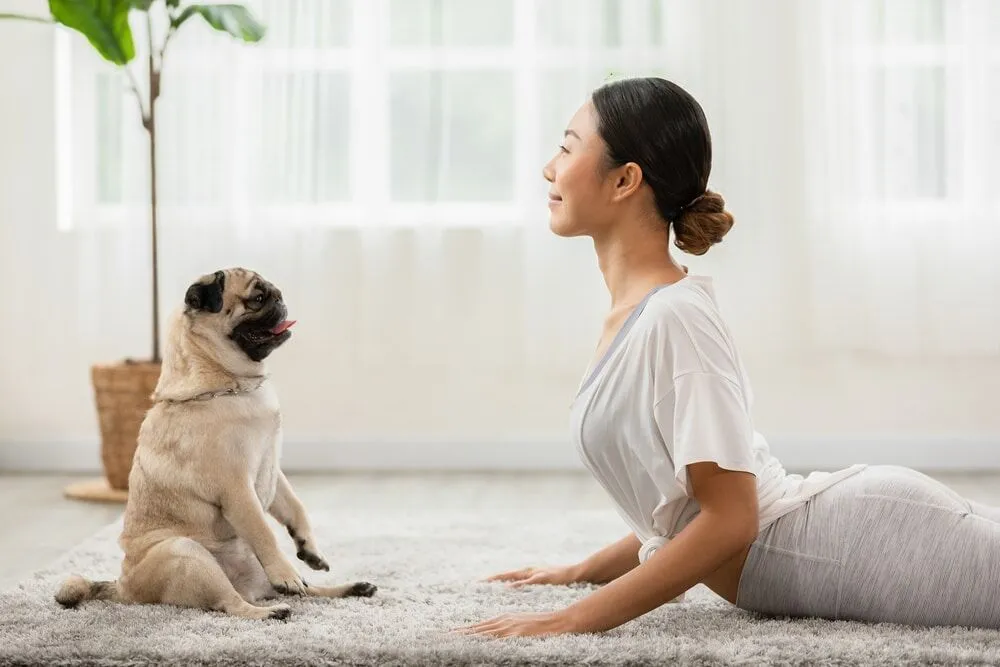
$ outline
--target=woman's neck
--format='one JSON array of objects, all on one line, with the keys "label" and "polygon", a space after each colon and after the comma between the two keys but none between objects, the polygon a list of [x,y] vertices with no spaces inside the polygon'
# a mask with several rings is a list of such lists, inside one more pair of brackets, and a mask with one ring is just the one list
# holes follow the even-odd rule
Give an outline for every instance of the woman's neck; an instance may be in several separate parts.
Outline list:
[{"label": "woman's neck", "polygon": [[642,225],[630,225],[618,224],[614,233],[593,238],[599,266],[611,297],[612,309],[630,306],[647,294],[649,290],[658,285],[675,282],[685,277],[685,270],[672,259],[668,247],[669,237],[667,233]]}]

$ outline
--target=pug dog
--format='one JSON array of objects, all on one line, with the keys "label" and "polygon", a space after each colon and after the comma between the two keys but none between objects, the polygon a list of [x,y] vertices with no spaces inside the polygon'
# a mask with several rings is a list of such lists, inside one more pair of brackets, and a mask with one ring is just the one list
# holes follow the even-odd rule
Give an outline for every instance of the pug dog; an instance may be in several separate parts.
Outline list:
[{"label": "pug dog", "polygon": [[270,602],[280,595],[325,597],[372,596],[377,587],[364,581],[329,587],[308,585],[281,550],[264,514],[268,513],[285,527],[297,547],[297,557],[314,570],[329,571],[329,564],[320,551],[304,507],[280,468],[281,418],[277,396],[268,379],[264,360],[291,338],[291,325],[281,291],[252,270],[233,268],[204,276],[187,289],[183,305],[170,321],[159,381],[152,398],[153,404],[142,423],[129,480],[129,491],[119,542],[124,555],[118,580],[93,582],[76,575],[62,583],[55,601],[68,608],[90,599],[135,603],[163,604],[217,611],[249,619],[288,619],[290,605]]}]

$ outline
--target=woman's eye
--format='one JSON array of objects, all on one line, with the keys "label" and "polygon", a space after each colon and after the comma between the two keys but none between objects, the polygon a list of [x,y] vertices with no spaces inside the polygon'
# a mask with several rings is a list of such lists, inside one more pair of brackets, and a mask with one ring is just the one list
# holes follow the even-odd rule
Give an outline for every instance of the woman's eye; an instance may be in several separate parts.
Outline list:
[{"label": "woman's eye", "polygon": [[567,153],[569,152],[564,145],[560,145],[559,147],[561,152],[563,153]]}]

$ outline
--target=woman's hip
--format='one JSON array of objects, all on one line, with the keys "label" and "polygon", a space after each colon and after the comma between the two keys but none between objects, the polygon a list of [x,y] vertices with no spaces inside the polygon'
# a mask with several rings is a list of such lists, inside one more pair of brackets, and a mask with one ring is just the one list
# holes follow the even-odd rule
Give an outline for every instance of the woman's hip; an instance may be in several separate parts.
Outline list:
[{"label": "woman's hip", "polygon": [[827,489],[765,529],[749,551],[738,586],[737,606],[770,615],[819,617],[931,625],[969,625],[1000,628],[1000,604],[994,602],[1000,593],[1000,525],[991,507],[984,511],[941,483],[915,471],[895,466],[874,466]]}]

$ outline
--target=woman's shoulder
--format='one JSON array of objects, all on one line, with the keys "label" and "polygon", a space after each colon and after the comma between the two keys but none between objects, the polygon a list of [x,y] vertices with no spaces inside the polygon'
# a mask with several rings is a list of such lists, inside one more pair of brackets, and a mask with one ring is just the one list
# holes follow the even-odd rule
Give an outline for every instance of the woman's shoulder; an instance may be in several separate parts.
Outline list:
[{"label": "woman's shoulder", "polygon": [[673,330],[688,330],[694,327],[725,327],[724,319],[715,298],[714,286],[709,276],[688,276],[677,282],[658,288],[649,298],[643,313],[646,328],[652,331],[663,330],[669,332]]},{"label": "woman's shoulder", "polygon": [[659,367],[669,366],[675,374],[694,372],[719,373],[731,378],[737,368],[736,349],[729,329],[716,301],[711,279],[704,276],[688,276],[682,280],[660,289],[650,297],[642,314],[641,328],[647,349]]}]

